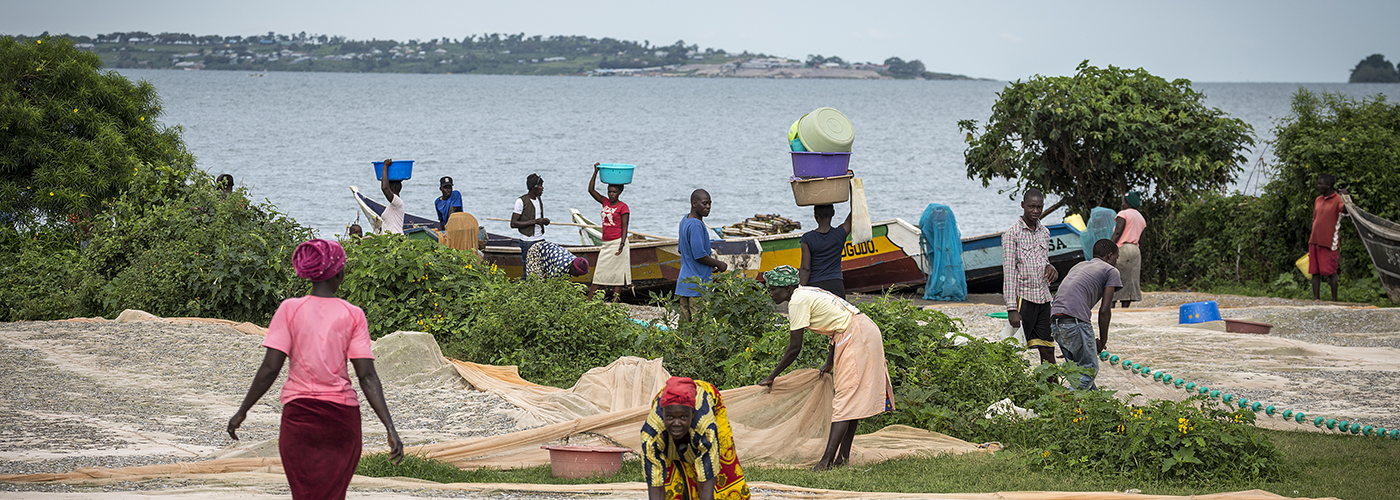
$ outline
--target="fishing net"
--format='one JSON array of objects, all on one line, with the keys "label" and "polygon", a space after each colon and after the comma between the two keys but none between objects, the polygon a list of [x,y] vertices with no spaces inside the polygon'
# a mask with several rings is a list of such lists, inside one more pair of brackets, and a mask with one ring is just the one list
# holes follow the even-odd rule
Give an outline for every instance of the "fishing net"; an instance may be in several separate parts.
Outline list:
[{"label": "fishing net", "polygon": [[1109,239],[1112,235],[1115,225],[1116,212],[1110,209],[1102,207],[1095,207],[1091,212],[1085,231],[1081,232],[1080,237],[1083,248],[1084,260],[1093,260],[1093,246],[1099,239]]},{"label": "fishing net", "polygon": [[942,301],[965,301],[967,296],[966,275],[962,259],[962,246],[960,234],[953,211],[948,206],[939,204],[929,204],[923,214],[920,221],[921,236],[920,245],[925,260],[928,277],[924,299]]}]

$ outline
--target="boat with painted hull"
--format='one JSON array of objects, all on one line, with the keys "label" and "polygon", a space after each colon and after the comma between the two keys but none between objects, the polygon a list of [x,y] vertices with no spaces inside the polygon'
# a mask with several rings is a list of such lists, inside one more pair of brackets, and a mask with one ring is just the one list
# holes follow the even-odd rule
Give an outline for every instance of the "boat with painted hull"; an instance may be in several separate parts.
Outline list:
[{"label": "boat with painted hull", "polygon": [[[1002,258],[1002,232],[962,239],[963,251],[962,256],[969,293],[1001,293],[1003,283]],[[1074,265],[1084,260],[1079,230],[1067,223],[1045,224],[1050,233],[1049,250],[1050,264],[1054,266],[1062,279]],[[1051,284],[1052,288],[1058,288],[1058,281]]]},{"label": "boat with painted hull", "polygon": [[1393,303],[1400,303],[1400,224],[1369,213],[1357,206],[1349,195],[1343,193],[1342,197],[1347,211],[1365,246],[1390,300]]}]

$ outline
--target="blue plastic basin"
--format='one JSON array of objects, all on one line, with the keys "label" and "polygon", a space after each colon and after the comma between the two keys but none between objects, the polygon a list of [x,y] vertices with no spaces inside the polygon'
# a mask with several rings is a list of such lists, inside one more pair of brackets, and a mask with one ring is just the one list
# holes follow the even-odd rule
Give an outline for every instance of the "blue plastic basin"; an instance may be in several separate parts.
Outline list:
[{"label": "blue plastic basin", "polygon": [[600,180],[606,184],[617,184],[624,185],[632,182],[635,165],[629,164],[620,164],[606,163],[599,165]]},{"label": "blue plastic basin", "polygon": [[1222,319],[1220,315],[1217,303],[1214,301],[1207,301],[1183,304],[1179,308],[1179,324],[1191,324],[1212,321],[1218,321]]},{"label": "blue plastic basin", "polygon": [[821,178],[836,177],[846,175],[849,165],[851,153],[847,152],[802,152],[794,151],[790,153],[792,158],[794,176],[801,178]]},{"label": "blue plastic basin", "polygon": [[[396,181],[407,180],[411,178],[412,172],[413,160],[394,160],[389,168],[389,180]],[[384,167],[382,161],[377,162],[372,162],[375,172],[376,180],[382,180]]]}]

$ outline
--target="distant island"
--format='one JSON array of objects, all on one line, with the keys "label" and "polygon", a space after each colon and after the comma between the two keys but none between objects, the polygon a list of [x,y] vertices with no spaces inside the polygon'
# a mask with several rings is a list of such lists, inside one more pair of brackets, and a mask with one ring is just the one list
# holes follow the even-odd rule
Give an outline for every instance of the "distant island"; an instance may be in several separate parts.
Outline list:
[{"label": "distant island", "polygon": [[340,36],[268,33],[248,36],[197,35],[177,33],[118,32],[93,36],[60,35],[74,42],[78,47],[96,52],[108,68],[266,71],[363,72],[398,73],[691,77],[880,79],[975,80],[968,76],[927,71],[922,61],[891,57],[882,62],[849,62],[834,56],[809,55],[805,61],[749,52],[735,53],[678,41],[666,47],[610,38],[500,34],[470,35],[460,39],[350,40]]},{"label": "distant island", "polygon": [[1400,82],[1400,72],[1397,72],[1397,68],[1381,54],[1374,54],[1359,62],[1352,71],[1348,83],[1395,83]]}]

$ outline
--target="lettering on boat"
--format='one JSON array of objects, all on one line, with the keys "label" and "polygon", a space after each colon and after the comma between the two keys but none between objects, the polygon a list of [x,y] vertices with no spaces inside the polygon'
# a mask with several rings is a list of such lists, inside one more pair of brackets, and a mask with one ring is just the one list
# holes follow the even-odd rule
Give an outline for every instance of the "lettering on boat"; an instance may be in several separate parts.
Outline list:
[{"label": "lettering on boat", "polygon": [[842,257],[846,258],[872,254],[878,253],[874,240],[857,244],[846,243],[842,253]]},{"label": "lettering on boat", "polygon": [[1048,250],[1052,252],[1058,250],[1062,250],[1067,248],[1067,246],[1061,238],[1054,238],[1049,241],[1048,246]]}]

